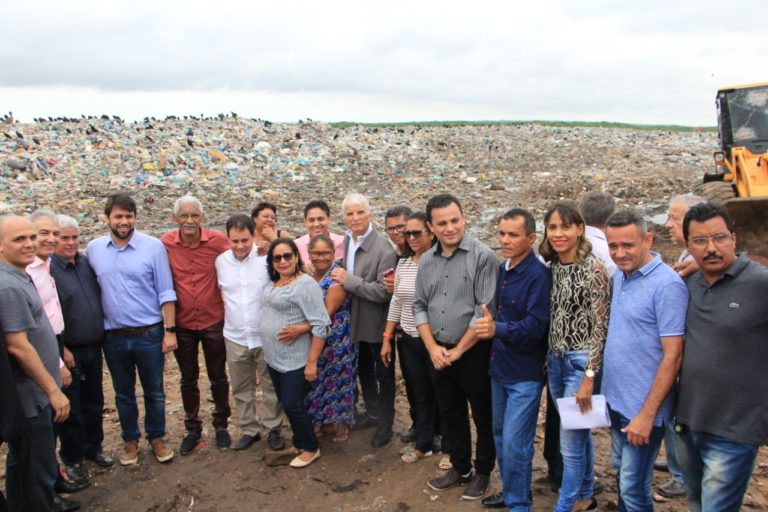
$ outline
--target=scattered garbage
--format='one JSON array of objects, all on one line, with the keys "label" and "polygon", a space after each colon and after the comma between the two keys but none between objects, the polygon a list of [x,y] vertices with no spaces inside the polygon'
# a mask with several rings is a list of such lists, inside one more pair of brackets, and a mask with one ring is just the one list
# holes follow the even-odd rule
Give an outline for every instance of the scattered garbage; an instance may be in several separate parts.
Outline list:
[{"label": "scattered garbage", "polygon": [[115,116],[83,119],[38,119],[35,123],[3,125],[0,140],[0,211],[23,213],[42,206],[77,217],[84,229],[84,240],[103,233],[100,217],[106,195],[126,190],[135,196],[140,209],[137,227],[156,236],[173,226],[170,216],[173,200],[188,192],[203,200],[209,226],[221,228],[230,214],[249,211],[258,201],[267,200],[278,205],[278,225],[298,235],[303,233],[303,205],[313,198],[323,198],[332,206],[336,231],[342,231],[341,202],[346,192],[358,191],[370,197],[376,224],[382,226],[385,208],[402,203],[421,209],[430,195],[443,192],[455,193],[464,202],[471,233],[492,240],[497,219],[508,207],[523,206],[532,210],[538,220],[553,200],[578,198],[584,191],[598,188],[612,192],[623,205],[636,206],[653,215],[664,209],[667,197],[688,191],[710,164],[716,141],[715,132],[681,132],[616,128],[563,127],[528,124],[457,126],[448,125],[373,127],[358,125],[341,128],[311,120],[288,125],[237,117],[146,119],[128,124]]}]

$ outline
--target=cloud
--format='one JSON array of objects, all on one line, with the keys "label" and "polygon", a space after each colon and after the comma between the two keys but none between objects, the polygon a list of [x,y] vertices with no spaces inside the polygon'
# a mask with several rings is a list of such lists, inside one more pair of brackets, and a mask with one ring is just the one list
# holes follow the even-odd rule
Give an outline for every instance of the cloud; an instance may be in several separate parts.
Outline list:
[{"label": "cloud", "polygon": [[[482,0],[459,3],[430,1],[314,2],[245,3],[230,1],[150,2],[146,0],[66,3],[11,0],[4,4],[4,45],[0,49],[0,84],[7,92],[51,88],[94,91],[117,98],[151,93],[200,98],[208,94],[241,99],[254,95],[326,99],[331,103],[344,95],[398,105],[397,111],[432,112],[434,104],[446,106],[445,117],[455,118],[459,113],[499,113],[494,117],[581,118],[624,120],[647,119],[651,113],[657,122],[708,123],[713,119],[712,98],[718,85],[760,80],[753,70],[762,59],[759,50],[768,46],[768,37],[753,15],[732,29],[722,18],[722,9],[712,1],[670,3],[653,0],[642,3],[543,1],[523,4]],[[735,2],[744,13],[760,11],[760,3]]]}]

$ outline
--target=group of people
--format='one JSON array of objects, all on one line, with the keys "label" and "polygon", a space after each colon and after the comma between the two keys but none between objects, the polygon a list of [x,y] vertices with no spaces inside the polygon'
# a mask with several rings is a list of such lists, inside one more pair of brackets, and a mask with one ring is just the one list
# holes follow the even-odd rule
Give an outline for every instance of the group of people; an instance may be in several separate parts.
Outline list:
[{"label": "group of people", "polygon": [[[548,396],[545,456],[559,491],[555,511],[596,510],[593,445],[590,429],[565,429],[558,420],[556,400],[573,396],[581,413],[591,411],[595,394],[604,395],[611,424],[612,462],[617,471],[620,510],[652,510],[652,471],[663,438],[672,479],[659,492],[686,494],[692,511],[739,510],[759,449],[768,437],[768,416],[763,398],[768,386],[760,376],[768,309],[760,294],[768,289],[768,270],[736,252],[734,227],[725,209],[681,195],[671,203],[667,228],[686,251],[673,269],[651,250],[653,238],[643,217],[633,210],[617,210],[609,194],[590,191],[578,203],[558,202],[546,212],[538,254],[535,216],[521,207],[507,211],[497,224],[502,263],[490,247],[465,232],[466,217],[458,197],[436,194],[421,211],[398,205],[385,211],[385,236],[375,229],[367,197],[350,192],[341,205],[346,234],[331,233],[331,209],[324,200],[313,200],[303,208],[307,233],[297,238],[277,227],[277,206],[266,202],[227,220],[224,232],[206,227],[203,203],[192,195],[178,198],[172,211],[175,228],[157,239],[136,230],[137,204],[127,193],[109,196],[104,211],[109,232],[80,251],[77,220],[46,210],[0,217],[0,363],[1,437],[8,445],[6,488],[9,510],[75,510],[78,502],[58,496],[87,487],[86,459],[106,467],[115,462],[102,448],[102,351],[112,380],[123,443],[120,465],[139,463],[141,433],[135,387],[138,373],[144,397],[144,434],[157,461],[170,462],[175,453],[165,438],[164,354],[172,351],[179,366],[185,433],[178,450],[184,456],[194,452],[203,435],[198,357],[201,345],[213,403],[212,421],[216,447],[246,450],[264,436],[271,451],[283,453],[293,468],[307,467],[320,457],[320,437],[344,443],[352,431],[373,428],[371,446],[382,447],[392,440],[395,414],[395,363],[399,357],[412,425],[400,438],[413,444],[400,452],[403,463],[414,463],[441,451],[441,475],[426,482],[436,492],[463,485],[462,497],[495,509],[532,510],[531,482],[535,432],[543,387]],[[234,445],[229,433],[231,385],[240,433]],[[502,491],[486,497],[496,461],[501,475]],[[293,441],[287,448],[281,429],[287,417]],[[475,426],[474,460],[470,418]]]}]

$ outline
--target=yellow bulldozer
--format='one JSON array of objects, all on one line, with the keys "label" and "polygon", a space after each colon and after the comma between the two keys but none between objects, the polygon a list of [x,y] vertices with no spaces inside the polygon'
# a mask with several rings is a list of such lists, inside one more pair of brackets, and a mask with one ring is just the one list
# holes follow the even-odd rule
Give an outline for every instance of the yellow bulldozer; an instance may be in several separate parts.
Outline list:
[{"label": "yellow bulldozer", "polygon": [[715,203],[725,206],[734,219],[738,249],[749,253],[750,257],[768,265],[768,82],[719,88],[716,99],[720,149],[714,153],[715,170],[705,174],[702,182],[694,188],[694,193]]}]

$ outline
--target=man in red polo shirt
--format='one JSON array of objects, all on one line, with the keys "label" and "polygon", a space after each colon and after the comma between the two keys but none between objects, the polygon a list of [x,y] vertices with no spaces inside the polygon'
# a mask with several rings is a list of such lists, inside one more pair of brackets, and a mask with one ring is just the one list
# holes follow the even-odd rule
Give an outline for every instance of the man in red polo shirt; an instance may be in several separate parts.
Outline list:
[{"label": "man in red polo shirt", "polygon": [[176,324],[178,347],[174,352],[181,374],[181,392],[185,415],[185,427],[187,432],[181,444],[180,453],[186,455],[192,452],[199,442],[202,432],[202,422],[199,415],[200,405],[198,346],[201,342],[214,403],[213,422],[217,447],[224,450],[231,445],[231,438],[227,430],[228,421],[231,411],[229,404],[229,384],[226,372],[226,353],[223,333],[224,317],[224,307],[218,287],[214,263],[217,256],[229,249],[229,242],[222,232],[202,227],[204,216],[202,204],[197,198],[187,195],[176,200],[173,210],[173,218],[180,229],[167,232],[160,238],[167,250],[177,296],[176,311]]}]

